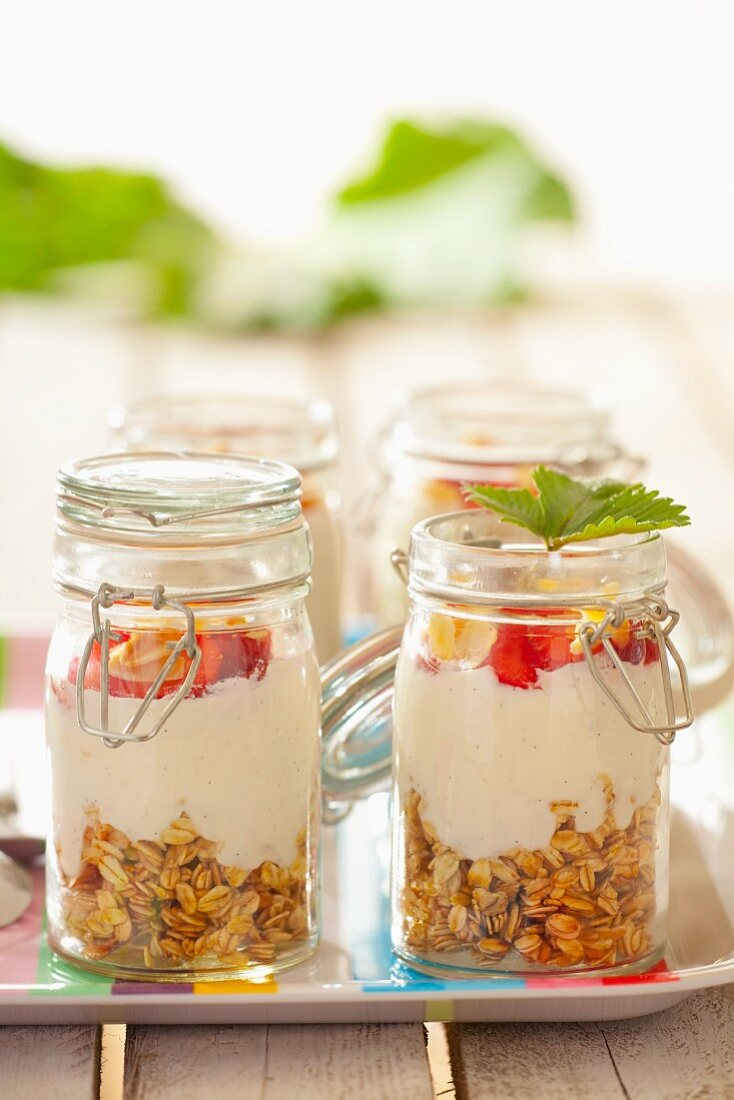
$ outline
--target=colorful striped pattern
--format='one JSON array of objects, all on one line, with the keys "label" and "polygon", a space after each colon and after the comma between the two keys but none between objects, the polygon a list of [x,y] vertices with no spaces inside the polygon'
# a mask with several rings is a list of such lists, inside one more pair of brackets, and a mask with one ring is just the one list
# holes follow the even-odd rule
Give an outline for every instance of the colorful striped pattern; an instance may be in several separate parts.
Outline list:
[{"label": "colorful striped pattern", "polygon": [[[31,905],[20,920],[0,931],[0,996],[24,994],[34,996],[99,998],[111,996],[184,995],[217,995],[288,994],[288,990],[309,991],[314,1000],[328,998],[336,983],[306,982],[298,979],[297,972],[281,981],[227,981],[184,983],[114,982],[105,977],[84,971],[63,961],[49,949],[44,930],[43,896],[44,886],[42,869],[33,870],[34,894]],[[394,960],[385,947],[382,921],[375,925],[371,945],[363,934],[352,958],[353,982],[361,994],[425,994],[427,1019],[452,1019],[452,1000],[445,995],[457,991],[487,991],[487,980],[463,981],[439,980],[418,975]],[[615,985],[634,985],[678,981],[661,962],[644,975],[572,979],[574,987],[599,988]],[[540,977],[526,978],[510,976],[490,979],[493,990],[546,989],[568,987],[568,980],[561,977]],[[382,969],[379,978],[374,973],[374,964],[378,958]],[[368,980],[359,973],[363,966],[374,975]]]}]

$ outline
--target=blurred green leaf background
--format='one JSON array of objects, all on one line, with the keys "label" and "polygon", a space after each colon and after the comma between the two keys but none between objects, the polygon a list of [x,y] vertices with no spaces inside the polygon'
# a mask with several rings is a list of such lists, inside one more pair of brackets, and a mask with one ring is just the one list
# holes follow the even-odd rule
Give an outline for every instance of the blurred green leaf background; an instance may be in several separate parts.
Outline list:
[{"label": "blurred green leaf background", "polygon": [[440,124],[403,119],[390,124],[370,170],[340,188],[329,201],[313,237],[278,255],[261,254],[241,243],[222,239],[204,220],[178,202],[165,182],[152,175],[103,167],[61,168],[39,164],[0,144],[0,292],[78,293],[89,287],[89,276],[117,266],[132,273],[132,278],[104,279],[105,294],[133,301],[141,318],[181,318],[203,326],[236,331],[318,331],[354,315],[387,310],[482,306],[523,297],[530,290],[519,258],[522,236],[533,222],[573,223],[577,210],[569,187],[515,131],[484,120],[455,120]]}]

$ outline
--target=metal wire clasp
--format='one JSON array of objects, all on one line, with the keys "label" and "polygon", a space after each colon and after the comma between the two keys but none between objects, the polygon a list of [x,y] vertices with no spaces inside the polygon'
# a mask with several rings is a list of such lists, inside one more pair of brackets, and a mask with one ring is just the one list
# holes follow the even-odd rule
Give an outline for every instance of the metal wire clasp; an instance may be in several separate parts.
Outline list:
[{"label": "metal wire clasp", "polygon": [[[652,733],[663,745],[671,745],[677,732],[690,726],[694,718],[687,672],[683,659],[670,638],[670,634],[679,620],[679,614],[670,608],[660,595],[651,595],[631,607],[620,603],[610,603],[605,617],[596,624],[588,623],[581,627],[579,635],[585,658],[595,681],[630,725],[636,731]],[[664,725],[656,724],[632,682],[611,641],[611,632],[632,616],[647,620],[642,635],[654,638],[658,647],[667,720]],[[632,710],[625,700],[617,695],[608,681],[601,673],[592,648],[599,643],[622,677],[634,706]],[[685,716],[681,718],[676,717],[668,653],[678,669],[684,704]]]},{"label": "metal wire clasp", "polygon": [[408,569],[409,555],[404,551],[398,548],[394,548],[390,554],[390,560],[393,568],[403,583],[407,586],[409,578],[408,575]]},{"label": "metal wire clasp", "polygon": [[[111,631],[109,619],[101,620],[100,608],[109,609],[113,604],[143,599],[147,596],[103,583],[92,601],[92,615],[93,631],[85,645],[77,672],[76,695],[77,718],[80,727],[85,733],[101,738],[107,748],[116,748],[126,742],[146,742],[156,736],[180,702],[187,694],[196,675],[201,659],[201,650],[196,641],[194,616],[191,608],[184,604],[165,599],[163,585],[156,585],[149,598],[154,611],[172,607],[186,617],[186,631],[177,642],[166,643],[171,653],[151,685],[137,710],[121,731],[109,731],[109,639],[122,640],[122,636]],[[136,729],[172,668],[183,652],[192,661],[184,680],[159,718],[147,733],[135,733]],[[100,645],[100,726],[94,726],[87,721],[86,714],[84,683],[88,664],[95,641]]]}]

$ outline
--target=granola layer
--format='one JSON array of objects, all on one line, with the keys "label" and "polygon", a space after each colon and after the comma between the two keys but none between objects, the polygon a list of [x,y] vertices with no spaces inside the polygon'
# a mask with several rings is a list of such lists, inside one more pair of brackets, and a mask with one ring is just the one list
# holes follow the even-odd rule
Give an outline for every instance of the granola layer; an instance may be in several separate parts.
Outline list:
[{"label": "granola layer", "polygon": [[534,850],[518,848],[473,861],[443,843],[421,812],[422,796],[412,788],[402,810],[404,877],[401,899],[404,941],[411,954],[470,952],[472,967],[507,968],[513,951],[526,963],[551,968],[616,966],[645,956],[653,949],[652,923],[656,910],[655,881],[655,830],[661,798],[659,785],[651,799],[634,811],[629,826],[621,830],[615,823],[613,786],[608,779],[604,787],[607,809],[602,823],[589,833],[577,830],[574,814],[579,805],[571,801],[556,801],[550,806],[557,824],[546,848]]},{"label": "granola layer", "polygon": [[105,959],[144,969],[196,968],[217,965],[240,967],[271,964],[279,953],[315,934],[306,828],[296,838],[297,857],[288,868],[266,860],[253,870],[224,865],[217,859],[223,843],[203,837],[185,812],[155,839],[132,840],[112,825],[92,818],[85,831],[81,871],[61,889],[61,911],[65,930],[78,940],[80,954],[91,960]]}]

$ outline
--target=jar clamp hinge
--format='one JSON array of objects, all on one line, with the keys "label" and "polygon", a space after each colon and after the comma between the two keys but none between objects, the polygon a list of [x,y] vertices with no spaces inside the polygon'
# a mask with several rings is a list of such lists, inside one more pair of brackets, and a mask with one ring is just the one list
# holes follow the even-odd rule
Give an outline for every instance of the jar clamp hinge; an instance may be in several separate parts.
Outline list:
[{"label": "jar clamp hinge", "polygon": [[[127,742],[149,742],[159,732],[175,709],[189,691],[198,670],[202,654],[196,640],[194,614],[189,606],[165,598],[163,585],[157,585],[151,593],[143,594],[102,584],[92,602],[93,631],[85,645],[77,672],[76,695],[77,718],[81,729],[86,733],[102,739],[107,748],[116,748]],[[168,642],[165,647],[172,651],[148,689],[137,710],[121,731],[110,731],[109,726],[109,653],[110,639],[122,641],[122,636],[111,631],[109,619],[101,620],[100,609],[109,609],[113,604],[149,598],[154,611],[170,608],[182,613],[186,619],[186,631],[177,642]],[[138,726],[179,657],[184,654],[191,662],[185,677],[166,708],[147,733],[136,733]],[[100,726],[95,726],[87,721],[84,685],[88,665],[95,641],[100,647]]]},{"label": "jar clamp hinge", "polygon": [[[671,745],[677,732],[691,726],[694,716],[686,667],[682,657],[670,638],[670,634],[679,620],[679,614],[670,608],[660,595],[654,594],[634,605],[626,606],[621,603],[609,603],[607,613],[598,624],[585,624],[580,631],[580,641],[586,661],[597,684],[633,729],[653,734],[663,745]],[[647,707],[634,686],[611,640],[612,631],[639,613],[641,607],[646,623],[639,636],[654,638],[658,648],[667,721],[661,725],[655,723]],[[631,709],[627,702],[615,692],[600,670],[592,650],[599,643],[620,675],[635,709]],[[680,718],[676,717],[668,654],[673,660],[679,674],[685,714]]]},{"label": "jar clamp hinge", "polygon": [[393,548],[390,554],[390,560],[394,570],[402,582],[407,586],[409,578],[408,575],[408,569],[409,555],[404,551],[398,548]]}]

